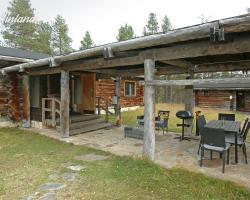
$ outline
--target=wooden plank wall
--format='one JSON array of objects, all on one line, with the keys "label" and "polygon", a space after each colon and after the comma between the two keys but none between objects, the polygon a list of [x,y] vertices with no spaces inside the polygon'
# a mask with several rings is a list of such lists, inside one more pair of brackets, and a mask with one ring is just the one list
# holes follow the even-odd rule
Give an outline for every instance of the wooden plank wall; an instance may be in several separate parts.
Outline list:
[{"label": "wooden plank wall", "polygon": [[[121,107],[144,106],[144,88],[143,86],[139,86],[138,81],[134,81],[136,82],[136,95],[131,97],[126,97],[124,94],[124,89],[125,81],[127,80],[122,80],[121,83]],[[99,96],[109,101],[109,104],[112,104],[112,96],[114,96],[115,92],[115,84],[113,80],[111,79],[98,79],[96,82],[96,96]]]},{"label": "wooden plank wall", "polygon": [[208,90],[207,93],[203,91],[196,91],[195,94],[195,102],[196,106],[208,108],[217,108],[230,109],[230,95],[233,95],[233,91],[226,91],[212,90]]}]

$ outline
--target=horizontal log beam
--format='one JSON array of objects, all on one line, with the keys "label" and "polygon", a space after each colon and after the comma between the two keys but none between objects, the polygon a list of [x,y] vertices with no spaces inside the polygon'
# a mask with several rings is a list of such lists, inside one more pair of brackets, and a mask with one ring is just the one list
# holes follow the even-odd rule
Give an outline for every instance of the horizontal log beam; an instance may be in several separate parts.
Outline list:
[{"label": "horizontal log beam", "polygon": [[188,86],[203,84],[222,84],[220,83],[227,84],[237,83],[244,84],[250,84],[250,77],[245,78],[239,77],[241,78],[232,78],[214,79],[198,79],[180,80],[160,80],[144,81],[140,81],[141,86],[142,85],[149,86]]},{"label": "horizontal log beam", "polygon": [[179,67],[186,68],[193,66],[192,65],[192,63],[181,59],[177,60],[170,60],[160,61],[163,63]]},{"label": "horizontal log beam", "polygon": [[22,58],[7,56],[1,56],[0,54],[0,61],[16,62],[24,63],[34,61],[32,59]]},{"label": "horizontal log beam", "polygon": [[[198,57],[205,56],[210,56],[228,54],[238,54],[248,52],[250,52],[250,35],[242,37],[235,38],[234,42],[212,44],[208,41],[196,42],[190,43],[192,44],[179,45],[171,47],[161,48],[146,50],[140,52],[139,56],[135,56],[131,57],[108,60],[101,58],[82,61],[79,63],[70,65],[70,71],[82,69],[82,70],[93,69],[109,68],[114,67],[125,66],[138,65],[143,63],[145,59],[150,58],[156,61],[165,61],[167,60],[171,62],[172,60]],[[69,64],[61,66],[65,69],[69,67]]]},{"label": "horizontal log beam", "polygon": [[250,52],[250,34],[246,36],[235,37],[233,42],[221,43],[212,43],[208,41],[194,42],[187,44],[182,45],[178,45],[171,47],[153,49],[142,51],[139,55],[140,57],[147,58],[152,58],[157,61],[168,60],[183,59],[188,58],[192,58],[204,56],[210,56],[228,54],[238,54],[243,53]]},{"label": "horizontal log beam", "polygon": [[[250,61],[246,60],[241,60],[243,61],[232,61],[224,63],[220,62],[216,63],[211,63],[201,64],[197,65],[194,69],[194,73],[215,72],[234,71],[246,70],[250,70]],[[117,75],[123,77],[132,77],[139,76],[144,74],[144,69],[142,68],[138,68],[138,66],[135,66],[135,69],[123,70],[119,70],[115,68],[105,69],[90,70],[82,71],[83,72],[92,72],[109,75],[112,76]],[[164,75],[179,74],[183,74],[188,72],[188,69],[183,68],[179,68],[172,66],[167,65],[165,66],[156,66],[156,75]],[[45,69],[37,71],[28,71],[28,74],[32,76],[42,75],[49,74],[55,74],[60,73],[60,68],[48,68],[50,69]]]}]

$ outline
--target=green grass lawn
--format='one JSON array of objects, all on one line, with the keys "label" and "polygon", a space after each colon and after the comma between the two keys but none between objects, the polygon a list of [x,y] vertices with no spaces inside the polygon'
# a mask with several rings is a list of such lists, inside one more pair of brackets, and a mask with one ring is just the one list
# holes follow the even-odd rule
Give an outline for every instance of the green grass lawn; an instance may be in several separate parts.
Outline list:
[{"label": "green grass lawn", "polygon": [[[55,178],[54,182],[65,183],[60,176],[63,173],[68,171],[63,165],[63,163],[70,162],[75,164],[79,164],[87,168],[77,173],[76,180],[72,182],[67,182],[67,187],[57,192],[57,199],[78,199],[108,199],[141,199],[145,200],[150,199],[225,199],[250,199],[250,192],[243,188],[230,182],[226,182],[180,169],[167,170],[148,161],[129,157],[120,157],[101,151],[65,143],[42,136],[35,133],[17,129],[4,129],[0,129],[0,199],[9,200],[21,199],[26,196],[35,192],[40,185],[51,181],[49,175],[57,173],[60,177]],[[90,162],[74,160],[75,156],[81,155],[91,153],[104,155],[108,155],[109,159],[102,161]]]},{"label": "green grass lawn", "polygon": [[[155,114],[156,113],[158,113],[158,110],[169,110],[170,112],[169,125],[169,131],[176,132],[181,132],[181,128],[177,128],[176,124],[181,122],[182,121],[175,116],[176,112],[180,110],[184,110],[184,105],[180,104],[156,104]],[[223,113],[235,113],[236,115],[236,119],[237,121],[241,121],[243,122],[247,116],[247,114],[236,112],[226,111],[221,109],[207,108],[201,108],[197,107],[196,106],[195,111],[200,110],[205,116],[207,121],[214,120],[218,119],[218,113],[222,112]],[[143,115],[145,109],[141,108],[140,109],[132,111],[130,111],[122,112],[122,124],[125,125],[130,125],[135,126],[136,124],[136,116],[139,115]],[[114,123],[114,117],[110,115],[110,122]],[[194,130],[192,131],[195,131],[195,127],[194,125]]]}]

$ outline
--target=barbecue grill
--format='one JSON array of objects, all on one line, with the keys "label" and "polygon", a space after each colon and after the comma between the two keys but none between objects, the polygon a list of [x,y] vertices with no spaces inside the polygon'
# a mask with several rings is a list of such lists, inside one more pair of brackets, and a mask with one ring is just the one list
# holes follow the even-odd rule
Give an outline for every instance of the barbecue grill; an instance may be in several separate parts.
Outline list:
[{"label": "barbecue grill", "polygon": [[176,138],[181,140],[179,141],[185,140],[183,139],[190,140],[190,138],[189,137],[185,137],[184,134],[184,129],[185,127],[189,127],[192,125],[185,123],[185,120],[192,119],[193,119],[192,113],[189,111],[181,110],[183,111],[179,111],[176,113],[176,117],[180,119],[182,119],[182,123],[181,124],[177,124],[177,127],[182,127],[182,135]]}]

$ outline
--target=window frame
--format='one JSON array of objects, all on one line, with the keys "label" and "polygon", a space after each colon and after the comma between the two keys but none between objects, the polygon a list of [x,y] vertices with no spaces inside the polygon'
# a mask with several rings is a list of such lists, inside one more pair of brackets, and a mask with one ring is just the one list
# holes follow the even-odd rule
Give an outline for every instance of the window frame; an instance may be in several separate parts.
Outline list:
[{"label": "window frame", "polygon": [[[136,95],[136,81],[124,81],[124,96],[127,97],[135,97]],[[134,94],[132,95],[126,95],[126,84],[132,84],[130,83],[134,84]]]}]

